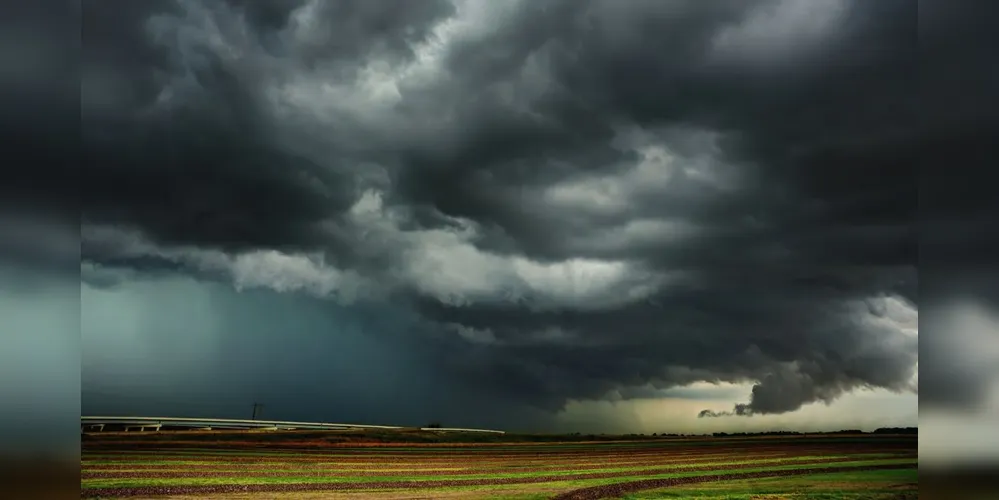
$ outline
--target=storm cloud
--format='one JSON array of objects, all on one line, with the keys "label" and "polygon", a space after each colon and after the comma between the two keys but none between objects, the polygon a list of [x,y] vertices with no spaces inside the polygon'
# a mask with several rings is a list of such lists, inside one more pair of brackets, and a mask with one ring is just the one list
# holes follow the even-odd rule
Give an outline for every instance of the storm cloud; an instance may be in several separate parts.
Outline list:
[{"label": "storm cloud", "polygon": [[[573,400],[597,400],[706,382],[754,385],[727,415],[783,414],[867,387],[917,393],[921,168],[957,151],[981,146],[987,136],[946,131],[996,118],[967,92],[963,106],[923,100],[919,57],[948,62],[950,49],[920,55],[916,3],[899,0],[620,1],[616,0],[482,1],[179,0],[150,2],[93,2],[83,4],[82,103],[82,280],[104,290],[138,280],[181,274],[221,286],[309,295],[332,308],[393,311],[406,321],[375,334],[388,349],[416,344],[435,376],[462,380],[462,390],[552,413]],[[943,15],[932,34],[954,32]],[[62,170],[30,174],[60,180]]]}]

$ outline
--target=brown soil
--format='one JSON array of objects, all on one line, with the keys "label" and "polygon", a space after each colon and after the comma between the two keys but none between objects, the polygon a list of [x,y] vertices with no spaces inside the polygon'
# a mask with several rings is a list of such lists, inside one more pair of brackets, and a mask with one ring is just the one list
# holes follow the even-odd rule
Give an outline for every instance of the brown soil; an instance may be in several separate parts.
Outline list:
[{"label": "brown soil", "polygon": [[[81,471],[85,478],[89,474],[104,475],[110,473],[133,473],[137,476],[144,476],[151,472],[183,472],[194,469],[205,471],[231,472],[245,475],[260,471],[299,471],[303,473],[322,471],[337,472],[346,474],[365,471],[385,473],[411,471],[415,473],[469,471],[478,471],[478,473],[513,472],[528,470],[585,470],[615,467],[651,467],[693,465],[699,464],[707,465],[711,462],[773,460],[782,459],[786,461],[805,458],[793,455],[773,456],[741,456],[704,459],[669,459],[613,461],[607,460],[580,462],[544,462],[528,463],[517,461],[499,461],[474,463],[461,461],[433,464],[397,462],[390,462],[373,465],[346,465],[332,463],[298,464],[277,463],[271,464],[249,464],[243,463],[200,465],[154,465],[146,464],[124,465],[94,465],[83,467]],[[890,458],[915,458],[917,454],[895,454]],[[850,460],[872,459],[881,457],[867,457],[863,455],[851,455]]]},{"label": "brown soil", "polygon": [[[335,446],[356,447],[471,447],[478,448],[501,447],[530,447],[571,444],[580,445],[644,444],[659,443],[672,446],[706,442],[719,443],[730,446],[752,442],[771,441],[792,443],[805,440],[837,442],[844,438],[859,438],[873,442],[896,442],[902,440],[918,440],[917,434],[835,434],[807,434],[792,436],[762,436],[758,435],[718,437],[708,436],[666,437],[651,437],[624,439],[591,439],[535,440],[528,436],[512,435],[494,436],[495,440],[477,441],[439,440],[439,436],[423,431],[382,433],[371,434],[362,430],[305,430],[272,432],[268,431],[215,430],[209,431],[164,431],[143,434],[120,432],[107,432],[85,433],[83,437],[84,445],[112,442],[123,443],[136,443],[145,446],[167,442],[176,443],[247,443],[257,446],[266,446],[283,443],[314,445],[325,447]],[[398,441],[392,441],[392,436],[410,436]],[[420,436],[430,440],[414,441],[412,436]],[[260,435],[266,436],[266,442],[259,439]]]},{"label": "brown soil", "polygon": [[[312,452],[319,453],[338,453],[353,452],[394,454],[400,452],[388,448],[405,448],[406,455],[427,454],[515,454],[550,453],[553,447],[567,446],[557,452],[567,454],[579,454],[602,448],[610,452],[640,452],[654,450],[684,450],[704,453],[715,450],[812,448],[857,449],[913,448],[917,446],[918,440],[894,441],[884,441],[872,439],[868,442],[830,442],[826,443],[783,441],[743,441],[725,442],[719,441],[701,445],[684,443],[644,443],[638,446],[614,446],[610,443],[562,443],[525,444],[513,443],[490,445],[459,445],[411,443],[366,445],[362,443],[337,443],[281,441],[270,443],[259,441],[224,441],[138,440],[130,441],[106,440],[83,443],[83,448],[89,452],[114,451],[123,452],[154,449],[161,450],[209,449],[216,450]],[[568,448],[570,444],[576,449]]]},{"label": "brown soil", "polygon": [[[496,474],[539,471],[538,469],[522,468],[493,468],[454,470],[442,470],[436,469],[404,471],[341,470],[335,468],[306,471],[297,470],[287,471],[228,471],[208,470],[193,467],[189,471],[89,471],[81,473],[81,479],[164,478],[207,478],[246,477],[250,475],[257,477],[307,477],[325,476],[329,477],[344,476],[369,477],[392,475],[438,473],[442,475],[467,475]],[[611,477],[691,471],[729,470],[749,467],[747,464],[713,465],[678,467],[663,467],[662,463],[646,464],[649,468],[638,471],[595,473],[596,474],[615,474]],[[792,459],[768,462],[765,466],[778,466],[796,464],[805,465],[853,461],[855,457],[798,460]],[[568,466],[543,469],[550,472],[608,468],[608,464],[603,466],[578,467]]]},{"label": "brown soil", "polygon": [[[517,465],[582,465],[667,463],[790,458],[804,456],[820,456],[829,452],[804,450],[794,452],[743,453],[693,454],[676,454],[668,453],[633,455],[611,455],[595,453],[585,457],[575,457],[568,459],[557,457],[445,457],[436,459],[421,457],[390,457],[374,456],[359,460],[342,457],[326,457],[320,460],[299,460],[294,456],[267,458],[242,456],[224,457],[205,455],[194,455],[178,459],[153,455],[127,460],[114,460],[110,463],[94,463],[94,459],[81,461],[81,466],[87,469],[111,469],[192,467],[183,461],[207,462],[196,466],[209,468],[256,467],[318,467],[358,468],[397,467],[401,465],[418,468],[434,468],[458,465],[479,467]],[[912,455],[916,452],[900,452],[893,450],[889,452],[873,452],[877,454],[889,453],[896,455]],[[141,462],[146,460],[166,463],[149,464]],[[861,457],[870,453],[850,454]]]},{"label": "brown soil", "polygon": [[[484,480],[447,480],[320,483],[303,483],[281,484],[162,486],[90,488],[81,491],[82,497],[115,497],[190,494],[224,494],[242,492],[303,491],[329,490],[336,491],[382,489],[445,488],[449,487],[512,484],[523,484],[592,479],[601,479],[632,476],[638,472],[619,473],[586,473],[551,476],[535,476],[523,478],[500,478]],[[844,471],[910,468],[906,465],[835,467],[723,475],[700,476],[692,478],[635,481],[602,487],[582,489],[572,493],[582,495],[557,498],[603,498],[631,491],[708,481],[740,479]],[[744,465],[684,469],[691,471],[731,470],[745,467]],[[669,473],[674,469],[641,471],[646,474]],[[831,463],[827,460],[802,463]],[[618,487],[624,488],[617,492]]]},{"label": "brown soil", "polygon": [[793,476],[833,472],[916,468],[917,464],[906,464],[902,465],[885,465],[839,468],[832,467],[813,469],[800,469],[743,473],[723,475],[710,475],[680,478],[639,480],[607,485],[584,488],[568,492],[555,496],[554,500],[588,500],[617,497],[638,491],[690,484],[720,481],[775,477]]},{"label": "brown soil", "polygon": [[[561,489],[543,486],[528,485],[520,487],[515,486],[503,487],[499,493],[496,489],[473,490],[413,490],[367,491],[361,493],[354,491],[339,492],[333,491],[267,492],[266,500],[357,500],[361,497],[365,500],[486,500],[495,499],[498,495],[505,496],[511,496],[531,494],[544,494],[553,495],[558,493]],[[232,500],[261,500],[261,493],[234,493],[225,495],[213,494],[211,500],[221,499]],[[205,495],[169,495],[154,497],[158,500],[208,500]]]},{"label": "brown soil", "polygon": [[[461,461],[468,462],[513,459],[521,461],[582,460],[635,459],[668,457],[672,458],[691,457],[705,458],[715,456],[738,456],[742,454],[760,455],[767,454],[787,454],[800,455],[876,453],[915,451],[915,446],[906,447],[836,446],[810,447],[782,446],[750,446],[720,450],[659,448],[636,450],[603,450],[598,447],[569,451],[555,451],[539,450],[531,452],[477,452],[465,453],[442,451],[431,452],[379,453],[340,451],[336,454],[319,454],[301,455],[302,450],[281,450],[287,453],[276,453],[267,456],[213,455],[199,454],[195,451],[184,455],[168,453],[121,453],[121,457],[92,457],[91,452],[84,455],[83,464],[93,460],[111,460],[134,461],[149,459],[159,461],[184,461],[209,459],[214,461],[235,462],[325,462],[418,461],[428,463]],[[118,455],[118,453],[104,453],[108,455]]]}]

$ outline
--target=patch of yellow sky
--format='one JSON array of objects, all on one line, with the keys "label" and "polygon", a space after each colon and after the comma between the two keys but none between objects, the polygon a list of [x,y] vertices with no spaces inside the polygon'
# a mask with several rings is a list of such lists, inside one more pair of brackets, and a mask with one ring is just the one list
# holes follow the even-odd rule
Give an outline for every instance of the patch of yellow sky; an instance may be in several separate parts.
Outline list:
[{"label": "patch of yellow sky", "polygon": [[703,399],[672,397],[635,399],[618,401],[571,400],[557,417],[559,427],[568,432],[597,433],[672,433],[753,432],[773,430],[812,431],[850,429],[872,430],[879,427],[905,427],[918,425],[918,397],[914,394],[897,394],[884,390],[860,390],[846,395],[827,405],[821,402],[806,405],[797,411],[779,415],[760,415],[749,417],[698,418],[698,413],[705,409],[720,411],[731,410],[736,401],[728,400],[733,392],[745,395],[747,400],[752,389],[751,385],[697,383],[687,387],[704,393]]}]

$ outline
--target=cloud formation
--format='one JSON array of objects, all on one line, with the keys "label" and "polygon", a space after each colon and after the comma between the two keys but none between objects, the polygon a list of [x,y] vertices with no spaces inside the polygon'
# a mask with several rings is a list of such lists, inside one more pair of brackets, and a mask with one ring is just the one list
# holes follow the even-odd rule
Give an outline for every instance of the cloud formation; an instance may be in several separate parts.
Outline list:
[{"label": "cloud formation", "polygon": [[917,223],[920,167],[975,138],[947,136],[945,121],[969,125],[980,119],[981,108],[925,104],[918,86],[917,8],[913,2],[844,0],[668,1],[298,1],[179,0],[175,2],[104,2],[84,5],[82,235],[83,280],[114,287],[116,273],[179,273],[247,288],[306,293],[347,305],[393,304],[413,312],[412,334],[423,336],[439,367],[476,388],[546,410],[560,410],[568,401],[706,382],[755,383],[730,415],[781,414],[864,387],[917,392],[919,287]]}]

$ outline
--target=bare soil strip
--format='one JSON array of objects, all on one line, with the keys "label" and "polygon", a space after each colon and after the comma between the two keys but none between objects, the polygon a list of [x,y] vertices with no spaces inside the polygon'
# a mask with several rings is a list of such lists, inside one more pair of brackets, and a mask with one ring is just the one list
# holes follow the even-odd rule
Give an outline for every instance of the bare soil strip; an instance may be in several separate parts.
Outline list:
[{"label": "bare soil strip", "polygon": [[82,460],[83,465],[93,462],[132,462],[150,460],[160,462],[179,461],[200,461],[264,463],[283,462],[336,462],[415,461],[429,463],[463,461],[470,462],[506,460],[527,460],[550,461],[554,459],[567,460],[597,459],[602,460],[623,458],[688,457],[730,456],[748,452],[754,455],[777,453],[801,455],[831,453],[840,454],[905,452],[915,447],[876,447],[868,446],[858,447],[832,446],[826,447],[760,446],[729,449],[712,453],[705,450],[659,448],[630,451],[593,449],[576,452],[554,451],[541,451],[514,453],[465,454],[445,452],[430,454],[400,454],[390,453],[341,455],[337,454],[302,455],[291,451],[286,454],[276,454],[272,456],[244,455],[229,455],[217,456],[192,454],[187,456],[166,455],[142,456],[126,456],[111,458],[85,455]]},{"label": "bare soil strip", "polygon": [[774,477],[792,476],[836,472],[848,472],[895,469],[906,469],[917,468],[917,464],[891,464],[889,465],[880,465],[853,467],[831,467],[812,469],[798,469],[741,473],[722,475],[710,475],[664,479],[652,479],[632,481],[578,489],[555,496],[554,500],[589,500],[619,497],[625,494],[644,490],[699,483],[734,480]]},{"label": "bare soil strip", "polygon": [[[337,491],[358,490],[413,488],[425,489],[464,486],[474,486],[540,483],[635,476],[638,472],[619,473],[577,474],[467,480],[384,481],[362,482],[268,484],[237,485],[233,484],[209,485],[88,488],[80,491],[83,498],[102,497],[128,497],[162,495],[203,494],[223,494],[245,492],[310,491],[325,490]],[[833,467],[774,471],[656,480],[633,481],[622,483],[635,490],[623,489],[620,492],[637,491],[643,489],[710,481],[819,473],[908,468],[916,467],[915,463],[884,465]],[[603,486],[596,489],[582,489],[580,498],[603,498],[617,494],[615,489],[599,489]],[[745,464],[736,466],[705,468],[706,471],[746,468]],[[652,470],[640,472],[647,474],[670,473]],[[608,485],[612,488],[618,485]]]},{"label": "bare soil strip", "polygon": [[[120,472],[116,471],[86,472],[81,473],[81,479],[165,478],[214,478],[237,477],[343,477],[368,477],[431,474],[455,476],[539,472],[538,468],[530,469],[491,468],[487,469],[388,471],[322,469],[313,470],[267,471],[223,471],[198,469],[179,472],[139,471]],[[599,473],[594,474],[614,474],[618,476],[625,476],[647,474],[662,474],[676,472],[694,472],[768,466],[803,465],[856,461],[864,459],[860,457],[848,457],[846,458],[832,458],[797,460],[793,459],[750,463],[726,464],[712,464],[664,467],[669,464],[648,464],[648,468],[639,470],[630,471]],[[587,469],[580,467],[567,466],[560,468],[543,468],[542,472],[553,472],[578,470],[582,471]],[[600,467],[590,467],[598,469],[614,468],[614,464]]]},{"label": "bare soil strip", "polygon": [[724,450],[763,449],[886,449],[913,448],[918,441],[892,442],[871,440],[871,442],[763,442],[739,442],[702,446],[683,444],[661,444],[655,443],[631,447],[594,445],[590,446],[568,445],[522,446],[507,448],[469,447],[440,447],[436,448],[396,445],[391,447],[371,446],[334,446],[315,443],[310,445],[292,446],[286,441],[274,446],[263,446],[249,442],[198,442],[188,443],[183,446],[174,446],[185,443],[179,441],[122,443],[110,442],[85,444],[85,448],[92,453],[149,453],[151,446],[158,452],[173,452],[207,451],[214,452],[236,451],[267,454],[284,452],[302,454],[341,454],[385,456],[393,455],[410,456],[428,455],[433,456],[483,456],[541,454],[587,454],[596,449],[609,453],[642,453],[659,451],[709,453]]},{"label": "bare soil strip", "polygon": [[[701,447],[722,446],[727,448],[752,443],[768,442],[778,444],[824,444],[841,445],[872,441],[888,444],[917,441],[918,437],[913,434],[891,435],[823,435],[722,437],[700,436],[684,438],[661,438],[647,437],[643,439],[611,440],[516,441],[516,436],[505,436],[502,440],[491,442],[478,442],[460,441],[446,442],[437,440],[425,441],[393,441],[380,438],[362,438],[340,439],[338,433],[328,431],[310,431],[298,434],[294,431],[284,431],[280,437],[272,439],[268,433],[248,433],[244,431],[225,432],[217,431],[202,432],[192,431],[177,432],[164,439],[162,434],[139,435],[135,433],[113,432],[86,434],[84,441],[87,448],[105,445],[130,445],[146,448],[150,446],[182,448],[213,446],[264,449],[283,446],[337,448],[405,448],[409,449],[428,448],[439,449],[443,448],[490,449],[572,447],[612,447],[622,449],[652,446],[687,447]],[[261,441],[260,436],[268,437]]]},{"label": "bare soil strip", "polygon": [[[416,470],[507,468],[521,468],[536,467],[559,468],[573,467],[584,468],[597,468],[651,465],[789,459],[805,457],[830,457],[825,453],[793,453],[727,454],[676,457],[671,455],[628,457],[598,457],[580,460],[518,459],[470,461],[458,460],[447,460],[433,461],[423,460],[403,461],[399,460],[358,462],[328,461],[294,462],[283,461],[251,462],[216,460],[206,457],[188,462],[148,463],[137,462],[102,464],[83,462],[80,469],[85,472],[94,472],[124,470],[140,471],[147,470],[184,469],[195,467],[201,469],[218,470],[233,469],[242,471],[255,469],[296,470],[326,469],[365,470],[397,469],[404,468]],[[915,456],[916,452],[896,453],[886,453],[836,454],[832,456],[871,457],[900,457]]]},{"label": "bare soil strip", "polygon": [[193,432],[174,432],[167,431],[156,434],[118,433],[109,432],[85,434],[83,441],[88,447],[106,444],[136,444],[142,447],[169,445],[173,447],[202,447],[210,445],[263,448],[278,446],[296,446],[318,445],[326,447],[431,449],[454,448],[485,450],[526,448],[577,447],[585,448],[589,447],[640,448],[649,446],[704,447],[718,446],[727,447],[756,443],[792,444],[796,443],[851,444],[871,442],[890,443],[917,441],[918,435],[862,435],[829,437],[823,438],[803,436],[766,439],[762,436],[746,436],[742,438],[707,436],[700,436],[695,439],[668,439],[648,437],[627,441],[599,440],[578,441],[568,440],[519,442],[509,440],[507,435],[498,441],[490,442],[456,441],[448,442],[432,439],[428,441],[361,439],[344,440],[329,431],[314,431],[308,434],[295,435],[295,431],[283,431],[279,434],[267,432],[258,433],[200,434]]}]

